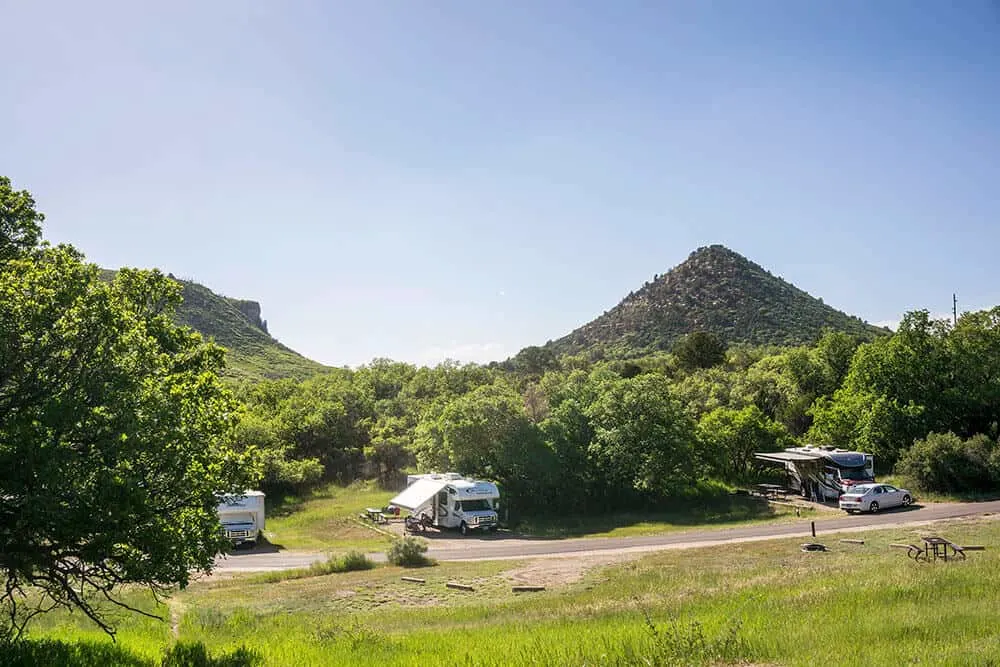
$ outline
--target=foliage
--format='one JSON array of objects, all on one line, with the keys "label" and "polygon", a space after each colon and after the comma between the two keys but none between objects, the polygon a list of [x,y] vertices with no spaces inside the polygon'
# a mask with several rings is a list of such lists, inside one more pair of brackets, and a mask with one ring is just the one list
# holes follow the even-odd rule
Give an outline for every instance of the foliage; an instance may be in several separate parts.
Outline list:
[{"label": "foliage", "polygon": [[183,301],[176,310],[175,320],[178,324],[191,327],[227,350],[227,368],[223,375],[233,380],[256,380],[286,378],[305,379],[326,369],[322,365],[306,358],[283,345],[268,334],[266,326],[259,318],[260,306],[254,302],[234,300],[217,294],[206,287],[193,281],[181,280]]},{"label": "foliage", "polygon": [[693,425],[670,394],[668,381],[661,376],[643,375],[611,382],[586,412],[592,421],[594,436],[588,451],[590,463],[607,483],[606,496],[622,495],[629,496],[635,492],[646,493],[653,497],[661,497],[677,491],[694,482],[702,471]]},{"label": "foliage", "polygon": [[428,565],[433,562],[425,555],[428,549],[426,541],[412,536],[405,536],[394,541],[386,553],[387,561],[394,565],[406,567],[419,567]]},{"label": "foliage", "polygon": [[792,440],[786,429],[766,416],[757,406],[752,405],[739,410],[727,408],[718,408],[703,416],[698,425],[699,435],[703,442],[714,473],[719,479],[734,483],[745,483],[751,479],[755,464],[753,454],[757,452],[778,451],[792,444]]},{"label": "foliage", "polygon": [[29,192],[15,190],[9,177],[0,176],[0,265],[25,254],[37,246],[41,238],[41,226],[45,216],[36,210],[34,200]]},{"label": "foliage", "polygon": [[161,663],[162,667],[252,667],[263,663],[263,657],[257,652],[242,646],[222,655],[212,656],[202,643],[178,642],[167,650]]},{"label": "foliage", "polygon": [[830,399],[818,401],[811,410],[815,421],[809,437],[826,444],[859,448],[875,453],[884,469],[890,467],[915,441],[932,433],[952,432],[966,438],[979,433],[995,434],[1000,404],[1000,309],[963,314],[954,328],[949,322],[931,320],[926,310],[906,314],[895,336],[877,340],[859,347],[841,386]]},{"label": "foliage", "polygon": [[614,355],[637,356],[656,350],[668,350],[683,336],[699,331],[709,333],[727,343],[747,343],[753,345],[798,345],[815,343],[827,329],[868,340],[889,333],[834,309],[729,249],[715,245],[696,250],[682,263],[629,295],[610,311],[547,346],[557,355],[608,350]]},{"label": "foliage", "polygon": [[155,271],[122,270],[109,283],[70,246],[25,248],[39,217],[25,210],[25,196],[0,189],[0,210],[17,212],[27,231],[9,230],[6,212],[0,279],[0,542],[0,577],[3,581],[0,605],[7,619],[7,631],[17,637],[31,618],[54,607],[77,607],[111,634],[114,627],[97,611],[95,597],[127,607],[115,594],[121,586],[135,583],[159,590],[188,583],[191,571],[210,571],[215,555],[227,546],[218,529],[218,494],[241,492],[258,477],[252,450],[237,455],[229,446],[235,404],[215,373],[222,367],[222,350],[173,325],[169,317],[180,296],[178,286]]},{"label": "foliage", "polygon": [[673,348],[673,352],[682,368],[690,370],[701,368],[709,368],[720,364],[726,360],[726,345],[714,334],[702,331],[696,331],[681,337]]},{"label": "foliage", "polygon": [[916,441],[911,448],[904,452],[897,467],[897,472],[914,483],[919,490],[963,493],[993,490],[1000,487],[1000,445],[985,435],[980,434],[964,440],[952,433],[931,433],[924,439]]}]

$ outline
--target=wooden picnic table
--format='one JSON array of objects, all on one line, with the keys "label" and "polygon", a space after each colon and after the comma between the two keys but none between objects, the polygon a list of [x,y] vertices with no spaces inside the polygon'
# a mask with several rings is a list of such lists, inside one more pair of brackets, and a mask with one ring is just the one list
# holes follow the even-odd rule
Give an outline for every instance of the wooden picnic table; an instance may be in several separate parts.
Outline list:
[{"label": "wooden picnic table", "polygon": [[787,489],[783,486],[775,484],[756,484],[754,488],[759,495],[768,498],[775,498],[787,496]]},{"label": "wooden picnic table", "polygon": [[375,523],[381,524],[384,523],[388,523],[388,519],[381,508],[366,508],[365,512],[368,519]]},{"label": "wooden picnic table", "polygon": [[[946,561],[950,558],[960,557],[964,560],[966,557],[964,552],[968,548],[956,544],[945,538],[934,536],[927,536],[921,538],[925,545],[924,555],[927,560],[936,559],[940,558]],[[973,547],[967,547],[971,550],[979,548]]]}]

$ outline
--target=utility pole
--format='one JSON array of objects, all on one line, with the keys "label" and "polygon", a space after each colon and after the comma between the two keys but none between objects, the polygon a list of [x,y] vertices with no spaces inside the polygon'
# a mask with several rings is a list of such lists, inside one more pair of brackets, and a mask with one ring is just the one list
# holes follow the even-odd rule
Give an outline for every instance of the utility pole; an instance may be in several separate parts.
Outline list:
[{"label": "utility pole", "polygon": [[957,294],[953,293],[953,326],[957,326]]}]

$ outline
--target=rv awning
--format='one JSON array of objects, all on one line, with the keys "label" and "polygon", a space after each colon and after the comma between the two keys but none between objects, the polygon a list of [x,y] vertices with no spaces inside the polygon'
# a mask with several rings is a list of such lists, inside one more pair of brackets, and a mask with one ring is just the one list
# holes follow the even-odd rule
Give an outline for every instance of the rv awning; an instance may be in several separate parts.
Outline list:
[{"label": "rv awning", "polygon": [[432,499],[434,495],[447,485],[448,480],[432,479],[420,479],[413,483],[402,492],[390,501],[390,504],[411,511],[418,509]]},{"label": "rv awning", "polygon": [[790,452],[764,452],[762,453],[755,453],[754,457],[760,460],[777,463],[811,461],[823,458],[823,454],[818,452],[814,454],[810,453]]}]

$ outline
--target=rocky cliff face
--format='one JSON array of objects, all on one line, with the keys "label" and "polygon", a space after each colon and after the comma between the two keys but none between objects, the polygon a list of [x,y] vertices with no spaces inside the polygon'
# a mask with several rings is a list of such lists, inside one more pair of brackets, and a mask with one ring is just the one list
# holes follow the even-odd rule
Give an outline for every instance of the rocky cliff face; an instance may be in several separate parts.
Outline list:
[{"label": "rocky cliff face", "polygon": [[227,299],[240,313],[244,315],[251,324],[262,331],[268,333],[267,325],[266,321],[261,319],[261,307],[259,303],[254,301],[229,298]]}]

